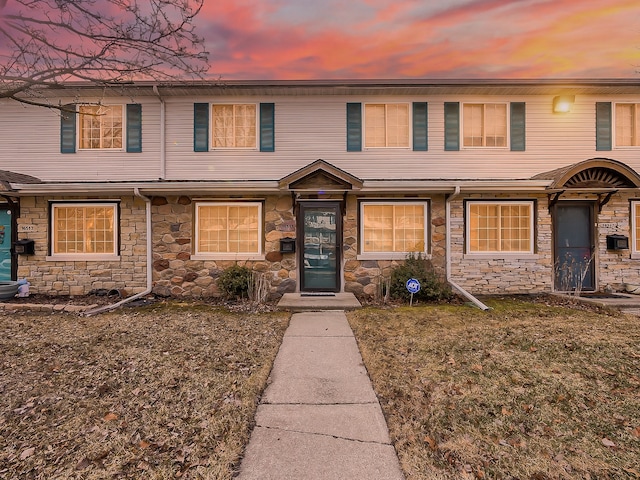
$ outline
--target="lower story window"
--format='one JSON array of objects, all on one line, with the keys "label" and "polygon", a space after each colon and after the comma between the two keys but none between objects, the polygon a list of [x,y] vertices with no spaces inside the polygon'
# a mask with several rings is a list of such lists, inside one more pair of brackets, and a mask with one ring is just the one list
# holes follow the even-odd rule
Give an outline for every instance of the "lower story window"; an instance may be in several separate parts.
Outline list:
[{"label": "lower story window", "polygon": [[403,257],[412,252],[426,252],[427,237],[427,202],[361,202],[361,254],[399,254]]},{"label": "lower story window", "polygon": [[503,202],[469,201],[467,205],[467,252],[472,253],[533,253],[533,201],[519,202]]},{"label": "lower story window", "polygon": [[117,203],[82,203],[72,204],[52,204],[52,255],[80,255],[84,256],[99,255],[117,255]]},{"label": "lower story window", "polygon": [[261,253],[262,209],[262,203],[207,203],[196,204],[196,254],[225,256],[250,255],[256,255]]},{"label": "lower story window", "polygon": [[631,243],[632,253],[636,254],[640,254],[640,201],[632,201],[631,203],[632,213],[631,217],[632,223],[632,227],[631,231],[632,239]]}]

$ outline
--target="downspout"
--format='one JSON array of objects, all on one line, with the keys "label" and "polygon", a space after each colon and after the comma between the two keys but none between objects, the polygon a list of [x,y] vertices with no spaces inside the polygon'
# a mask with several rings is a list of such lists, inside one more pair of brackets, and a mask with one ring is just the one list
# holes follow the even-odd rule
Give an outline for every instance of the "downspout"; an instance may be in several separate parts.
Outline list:
[{"label": "downspout", "polygon": [[160,174],[159,179],[163,181],[166,177],[166,146],[165,142],[166,138],[165,129],[165,112],[166,110],[165,101],[160,94],[157,85],[153,85],[153,92],[158,98],[160,102],[160,170]]},{"label": "downspout", "polygon": [[125,304],[152,293],[153,281],[153,275],[152,264],[153,260],[152,249],[152,233],[151,210],[151,199],[141,194],[137,186],[134,190],[134,194],[145,201],[146,205],[146,224],[147,246],[147,287],[144,291],[124,299],[114,304],[108,305],[84,312],[84,316],[89,316],[113,310]]},{"label": "downspout", "polygon": [[446,251],[446,278],[448,283],[456,290],[479,308],[485,311],[491,309],[455,282],[451,277],[451,201],[460,195],[460,186],[456,184],[454,193],[448,196],[445,202],[446,204],[445,214],[446,218],[446,236],[447,240]]}]

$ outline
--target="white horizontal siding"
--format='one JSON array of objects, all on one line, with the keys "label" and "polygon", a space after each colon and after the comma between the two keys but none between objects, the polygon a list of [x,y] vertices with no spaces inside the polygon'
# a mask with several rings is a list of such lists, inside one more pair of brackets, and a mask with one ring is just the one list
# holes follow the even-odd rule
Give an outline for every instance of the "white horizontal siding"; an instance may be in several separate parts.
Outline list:
[{"label": "white horizontal siding", "polygon": [[[5,101],[0,105],[0,169],[31,175],[46,181],[104,181],[153,180],[159,178],[160,158],[160,105],[158,100],[142,98],[142,137],[143,153],[128,153],[124,150],[78,150],[74,153],[60,154],[60,117],[57,110],[31,106],[24,106],[15,102]],[[107,103],[136,103],[138,99],[127,98],[120,101]],[[60,99],[60,104],[71,103],[69,99]],[[51,103],[59,104],[57,99]],[[95,99],[84,99],[90,101]]]},{"label": "white horizontal siding", "polygon": [[[640,148],[623,148],[600,152],[595,150],[595,102],[600,101],[640,102],[640,96],[577,96],[571,113],[557,114],[552,113],[552,96],[452,96],[332,96],[224,97],[224,103],[275,102],[275,152],[260,152],[256,150],[217,150],[206,152],[193,152],[193,102],[214,102],[213,97],[171,97],[166,99],[166,180],[277,180],[318,159],[323,159],[362,179],[496,179],[525,178],[569,164],[596,157],[617,159],[640,171]],[[0,168],[32,175],[50,181],[91,181],[154,180],[160,177],[160,103],[156,98],[140,98],[143,108],[143,154],[129,154],[125,152],[84,151],[73,154],[59,154],[60,121],[57,112],[35,107],[25,107],[5,100],[0,106]],[[346,152],[346,102],[418,102],[428,102],[429,151],[416,153],[410,149],[373,149],[356,152]],[[444,102],[526,102],[526,152],[512,152],[507,149],[478,149],[444,150]],[[123,99],[123,103],[130,103],[133,99]]]}]

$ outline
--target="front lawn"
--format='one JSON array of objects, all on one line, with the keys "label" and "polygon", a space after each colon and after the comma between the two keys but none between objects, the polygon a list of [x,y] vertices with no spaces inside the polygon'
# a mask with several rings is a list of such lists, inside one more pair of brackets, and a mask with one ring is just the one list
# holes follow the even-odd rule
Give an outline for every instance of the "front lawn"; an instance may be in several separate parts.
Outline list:
[{"label": "front lawn", "polygon": [[348,317],[383,409],[407,480],[430,479],[609,479],[640,478],[640,321],[638,317],[505,299],[488,301],[493,310],[486,312],[465,306],[426,306],[389,309],[365,309],[349,313]]},{"label": "front lawn", "polygon": [[286,313],[233,313],[203,305],[170,302],[138,309],[125,308],[111,313],[86,318],[71,314],[51,313],[0,312],[0,479],[103,479],[107,478],[154,479],[183,478],[230,479],[248,440],[258,398],[263,389],[289,319]]}]

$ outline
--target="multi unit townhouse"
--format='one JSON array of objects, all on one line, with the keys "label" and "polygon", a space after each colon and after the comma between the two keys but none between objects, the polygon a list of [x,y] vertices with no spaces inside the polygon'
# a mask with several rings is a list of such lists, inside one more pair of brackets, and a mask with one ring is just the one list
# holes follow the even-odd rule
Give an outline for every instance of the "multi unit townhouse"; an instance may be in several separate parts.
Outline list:
[{"label": "multi unit townhouse", "polygon": [[625,284],[640,284],[640,82],[633,80],[587,80],[238,81],[164,84],[146,82],[100,87],[76,82],[38,92],[39,100],[60,108],[43,108],[0,99],[0,279],[27,278],[36,294],[82,295],[97,289],[123,289],[132,294],[150,290],[162,295],[197,297],[217,295],[216,277],[236,262],[263,274],[274,298],[286,292],[352,292],[359,296],[374,296],[381,281],[409,254],[422,253],[451,284],[470,293],[525,293],[582,290],[622,290]]}]

